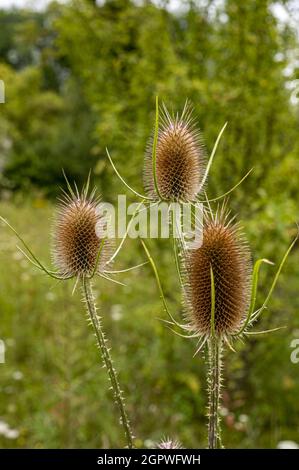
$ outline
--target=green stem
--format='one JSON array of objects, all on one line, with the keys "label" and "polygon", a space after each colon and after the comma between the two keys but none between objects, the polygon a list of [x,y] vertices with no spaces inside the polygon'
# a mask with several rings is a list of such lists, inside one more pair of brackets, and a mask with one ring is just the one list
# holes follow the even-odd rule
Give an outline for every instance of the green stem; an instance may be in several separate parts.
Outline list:
[{"label": "green stem", "polygon": [[112,389],[114,394],[115,402],[119,410],[120,416],[121,417],[120,421],[123,426],[127,442],[129,449],[133,448],[133,437],[130,425],[125,408],[123,393],[120,388],[116,371],[113,365],[109,350],[106,344],[106,339],[101,324],[101,320],[97,313],[91,284],[90,280],[83,276],[82,284],[83,286],[84,297],[86,302],[88,313],[90,317],[101,353],[104,365],[107,370]]},{"label": "green stem", "polygon": [[208,416],[209,421],[208,426],[208,445],[209,449],[215,449],[220,446],[221,448],[221,433],[220,424],[219,409],[221,386],[221,367],[222,345],[222,340],[213,335],[208,342],[209,363],[208,380],[209,405]]}]

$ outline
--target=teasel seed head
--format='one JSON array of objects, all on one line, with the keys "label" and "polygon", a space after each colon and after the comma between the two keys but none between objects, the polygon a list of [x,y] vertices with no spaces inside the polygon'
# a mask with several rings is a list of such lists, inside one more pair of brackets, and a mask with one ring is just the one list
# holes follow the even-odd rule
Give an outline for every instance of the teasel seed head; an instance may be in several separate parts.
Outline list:
[{"label": "teasel seed head", "polygon": [[112,245],[110,239],[102,239],[100,235],[99,230],[102,215],[99,210],[99,198],[95,196],[95,190],[88,197],[87,190],[83,190],[81,194],[77,191],[70,194],[65,194],[60,200],[54,224],[52,253],[53,261],[62,276],[67,277],[76,276],[91,275],[95,271],[99,273],[103,270],[110,257]]},{"label": "teasel seed head", "polygon": [[182,446],[179,441],[173,439],[167,438],[166,438],[161,441],[161,442],[157,444],[157,448],[160,449],[182,449]]},{"label": "teasel seed head", "polygon": [[228,220],[229,213],[223,208],[214,216],[204,215],[203,242],[199,248],[188,251],[185,255],[185,301],[187,305],[187,317],[191,329],[201,335],[207,337],[211,335],[211,308],[212,304],[211,285],[211,267],[213,272],[215,295],[214,332],[217,337],[226,337],[238,331],[249,307],[251,284],[251,257],[248,245],[238,224]]},{"label": "teasel seed head", "polygon": [[156,150],[156,181],[158,188],[158,195],[155,186],[154,172],[153,165],[153,156],[154,136],[150,138],[146,151],[145,159],[144,178],[144,184],[145,190],[148,196],[155,200],[161,198],[166,201],[175,202],[179,201],[184,202],[194,201],[200,189],[204,176],[206,164],[206,157],[201,135],[195,124],[193,114],[193,109],[187,101],[181,115],[171,116],[165,105],[160,112],[159,125]]}]

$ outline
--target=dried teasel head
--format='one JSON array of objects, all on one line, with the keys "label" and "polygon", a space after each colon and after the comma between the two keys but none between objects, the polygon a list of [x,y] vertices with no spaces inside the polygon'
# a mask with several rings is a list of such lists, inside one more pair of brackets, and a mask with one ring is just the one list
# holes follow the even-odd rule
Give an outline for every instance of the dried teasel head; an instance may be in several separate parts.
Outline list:
[{"label": "dried teasel head", "polygon": [[164,438],[159,444],[158,442],[157,448],[160,449],[182,449],[182,446],[179,441],[175,440],[176,439]]},{"label": "dried teasel head", "polygon": [[179,201],[183,202],[194,201],[201,187],[204,177],[206,162],[205,150],[200,133],[195,124],[194,120],[192,107],[187,101],[181,115],[171,116],[165,106],[160,113],[159,126],[157,136],[155,166],[153,163],[153,149],[155,140],[152,136],[147,147],[145,158],[144,181],[144,186],[148,196],[155,200],[162,199],[166,201]]},{"label": "dried teasel head", "polygon": [[185,299],[187,306],[187,316],[191,329],[200,335],[209,336],[211,333],[212,291],[211,278],[214,278],[215,305],[214,314],[214,332],[217,337],[226,337],[235,333],[240,327],[249,307],[251,286],[251,255],[246,241],[238,224],[228,220],[229,214],[224,208],[214,216],[206,215],[203,230],[203,243],[198,249],[190,250],[185,255],[185,276],[186,280],[185,293]]},{"label": "dried teasel head", "polygon": [[95,190],[88,196],[88,184],[80,195],[77,189],[74,193],[69,185],[70,194],[65,193],[59,204],[54,224],[52,254],[54,263],[62,276],[66,277],[90,275],[101,272],[107,264],[111,254],[111,240],[101,238],[101,226],[103,228],[99,198],[95,196]]}]

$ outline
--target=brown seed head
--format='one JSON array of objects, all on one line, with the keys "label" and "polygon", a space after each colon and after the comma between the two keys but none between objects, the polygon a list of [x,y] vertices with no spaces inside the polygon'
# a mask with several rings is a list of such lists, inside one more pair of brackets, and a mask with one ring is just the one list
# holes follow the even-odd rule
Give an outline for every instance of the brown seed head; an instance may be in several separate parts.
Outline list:
[{"label": "brown seed head", "polygon": [[106,240],[102,243],[102,239],[97,235],[96,224],[101,221],[101,216],[98,210],[98,200],[92,196],[89,198],[84,195],[73,196],[66,196],[61,202],[58,209],[55,224],[53,236],[53,259],[55,264],[63,276],[77,276],[88,275],[92,273],[96,267],[98,254],[100,249],[100,259],[96,270],[100,271],[109,258],[110,252],[110,243]]},{"label": "brown seed head", "polygon": [[157,445],[158,450],[159,449],[182,449],[182,447],[179,441],[168,438],[164,439]]},{"label": "brown seed head", "polygon": [[[181,116],[172,117],[164,106],[160,119],[160,123],[156,151],[156,168],[157,184],[160,195],[165,201],[181,201],[183,202],[194,201],[203,179],[205,168],[205,153],[200,134],[194,123],[194,119],[192,116],[192,109],[187,102]],[[147,194],[154,199],[158,199],[154,184],[152,155],[153,147],[153,136],[149,142],[146,152],[145,160],[144,185]]]},{"label": "brown seed head", "polygon": [[211,331],[211,276],[210,267],[212,267],[214,277],[215,295],[215,333],[219,336],[230,335],[239,329],[247,311],[250,297],[251,263],[250,251],[238,225],[227,221],[228,214],[222,211],[215,218],[206,217],[203,233],[203,242],[200,248],[189,251],[186,256],[186,281],[185,298],[187,305],[187,315],[193,330],[201,334],[210,335]]}]

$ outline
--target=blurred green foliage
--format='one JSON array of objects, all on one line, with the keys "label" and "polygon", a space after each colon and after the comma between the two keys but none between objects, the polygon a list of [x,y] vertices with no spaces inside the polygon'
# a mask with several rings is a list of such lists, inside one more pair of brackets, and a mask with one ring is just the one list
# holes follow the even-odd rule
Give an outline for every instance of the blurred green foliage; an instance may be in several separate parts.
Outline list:
[{"label": "blurred green foliage", "polygon": [[[99,6],[89,0],[73,0],[65,4],[51,3],[43,13],[24,10],[0,11],[0,78],[6,83],[6,103],[0,107],[1,215],[6,216],[22,233],[43,259],[49,258],[51,199],[64,184],[61,168],[81,185],[91,167],[94,181],[108,200],[125,191],[107,162],[105,147],[109,149],[121,173],[132,186],[142,192],[143,153],[153,126],[155,94],[174,110],[182,108],[187,97],[191,100],[209,153],[224,122],[228,124],[210,174],[208,192],[210,196],[217,196],[232,186],[253,166],[255,170],[232,195],[230,203],[243,222],[255,259],[264,255],[277,263],[296,231],[293,221],[298,220],[299,143],[298,139],[299,105],[290,97],[299,73],[297,60],[298,38],[290,23],[279,21],[274,14],[274,5],[292,10],[294,2],[265,0],[181,1],[179,11],[173,11],[167,2],[107,0]],[[16,239],[1,225],[0,316],[0,336],[7,343],[7,362],[1,367],[0,390],[0,419],[20,432],[14,440],[0,435],[0,447],[116,447],[122,444],[122,434],[112,405],[108,404],[109,393],[91,332],[86,323],[79,293],[72,296],[72,285],[57,285],[35,271],[16,251]],[[150,268],[146,267],[123,276],[126,288],[104,283],[97,286],[105,326],[113,343],[113,352],[128,399],[128,407],[140,446],[146,446],[166,435],[179,438],[186,447],[206,446],[205,404],[205,369],[203,357],[192,359],[195,344],[174,336],[155,319],[164,315]],[[299,424],[298,394],[299,382],[298,365],[290,363],[291,339],[299,336],[298,245],[285,267],[273,300],[257,329],[287,325],[283,331],[237,345],[238,354],[226,353],[224,374],[227,387],[223,396],[224,441],[228,447],[276,447],[279,440],[298,440]],[[179,318],[182,313],[179,291],[170,248],[166,242],[151,243],[153,255],[157,258],[170,305]],[[144,255],[137,242],[128,241],[117,265],[125,267],[143,261]],[[263,271],[259,300],[263,300],[275,270],[267,266]]]}]

